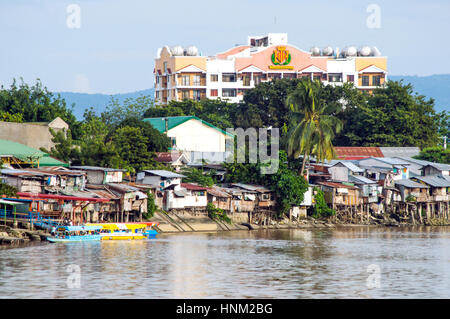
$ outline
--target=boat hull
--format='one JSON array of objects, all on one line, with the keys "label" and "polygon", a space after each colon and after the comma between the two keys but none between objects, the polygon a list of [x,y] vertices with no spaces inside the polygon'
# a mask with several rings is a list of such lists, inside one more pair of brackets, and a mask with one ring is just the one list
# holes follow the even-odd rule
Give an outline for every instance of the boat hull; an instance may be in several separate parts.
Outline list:
[{"label": "boat hull", "polygon": [[47,241],[54,243],[61,242],[75,242],[94,241],[99,241],[101,240],[101,236],[99,235],[87,235],[83,236],[67,236],[66,238],[54,237],[47,237]]},{"label": "boat hull", "polygon": [[102,233],[101,238],[102,242],[104,240],[140,240],[148,238],[145,235],[141,234],[119,234],[114,233],[110,234],[103,234]]}]

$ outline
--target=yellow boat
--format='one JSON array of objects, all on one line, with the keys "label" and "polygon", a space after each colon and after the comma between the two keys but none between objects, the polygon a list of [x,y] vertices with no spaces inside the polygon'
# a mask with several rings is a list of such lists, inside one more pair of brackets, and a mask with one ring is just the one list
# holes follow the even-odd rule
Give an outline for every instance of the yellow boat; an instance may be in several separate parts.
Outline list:
[{"label": "yellow boat", "polygon": [[101,240],[136,240],[149,238],[145,232],[148,225],[145,223],[87,223],[86,226],[103,226],[100,232]]}]

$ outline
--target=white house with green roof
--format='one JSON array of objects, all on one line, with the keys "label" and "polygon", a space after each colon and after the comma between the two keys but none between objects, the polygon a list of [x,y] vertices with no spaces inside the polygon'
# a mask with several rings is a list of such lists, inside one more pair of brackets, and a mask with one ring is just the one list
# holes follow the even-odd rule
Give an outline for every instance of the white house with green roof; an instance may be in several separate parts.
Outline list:
[{"label": "white house with green roof", "polygon": [[144,121],[149,123],[160,132],[167,134],[167,136],[171,138],[173,147],[172,149],[181,151],[196,152],[225,153],[228,141],[233,141],[233,135],[195,116],[176,116],[174,117],[145,118]]}]

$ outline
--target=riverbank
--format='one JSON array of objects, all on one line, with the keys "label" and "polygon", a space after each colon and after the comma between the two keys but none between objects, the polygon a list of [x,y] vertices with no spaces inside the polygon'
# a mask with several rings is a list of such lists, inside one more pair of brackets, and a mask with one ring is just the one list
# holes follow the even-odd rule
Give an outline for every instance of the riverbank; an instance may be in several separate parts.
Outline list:
[{"label": "riverbank", "polygon": [[[278,219],[268,219],[261,223],[256,222],[248,223],[240,219],[230,224],[220,220],[214,220],[203,214],[194,214],[186,212],[173,212],[167,213],[159,212],[155,212],[154,216],[149,221],[159,223],[155,228],[161,234],[192,232],[211,232],[234,231],[244,231],[266,229],[300,229],[331,228],[360,227],[400,227],[423,226],[450,226],[450,221],[446,219],[425,219],[421,221],[410,220],[406,217],[392,214],[389,216],[381,215],[377,218],[370,216],[369,220],[361,223],[359,219],[347,220],[341,220],[335,216],[319,219],[309,217],[302,219],[289,220],[288,218]],[[34,241],[34,242],[45,241],[49,233],[42,230],[32,230],[0,225],[0,245],[19,245]]]},{"label": "riverbank", "polygon": [[169,213],[156,212],[154,216],[150,221],[159,223],[156,230],[160,233],[201,232],[210,231],[208,232],[221,231],[246,230],[271,229],[319,228],[326,228],[349,227],[361,226],[380,227],[400,227],[423,226],[450,226],[450,221],[446,219],[425,219],[421,221],[411,220],[406,217],[392,214],[388,216],[382,215],[378,216],[378,218],[371,216],[363,222],[359,219],[347,220],[341,220],[335,216],[319,219],[308,217],[303,219],[291,220],[287,218],[275,220],[271,219],[262,223],[249,223],[240,221],[229,224],[223,221],[213,220],[203,214],[195,215],[184,212],[182,214],[173,212]]}]

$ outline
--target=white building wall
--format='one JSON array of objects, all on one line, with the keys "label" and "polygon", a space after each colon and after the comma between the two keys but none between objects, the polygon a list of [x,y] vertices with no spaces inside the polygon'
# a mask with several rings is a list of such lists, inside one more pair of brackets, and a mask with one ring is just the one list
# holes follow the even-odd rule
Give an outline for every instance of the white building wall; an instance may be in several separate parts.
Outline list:
[{"label": "white building wall", "polygon": [[168,131],[167,136],[176,138],[176,145],[178,150],[185,151],[210,152],[225,152],[225,134],[211,127],[210,127],[195,119],[192,119]]}]

